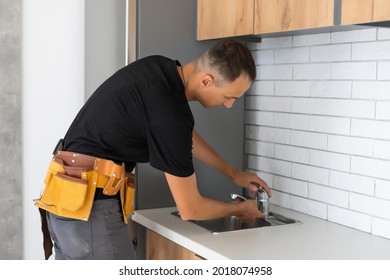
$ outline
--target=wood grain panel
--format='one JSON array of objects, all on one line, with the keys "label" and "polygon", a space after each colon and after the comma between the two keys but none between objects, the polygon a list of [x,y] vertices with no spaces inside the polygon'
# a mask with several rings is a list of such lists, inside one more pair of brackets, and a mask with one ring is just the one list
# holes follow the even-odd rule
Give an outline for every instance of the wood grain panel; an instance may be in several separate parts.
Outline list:
[{"label": "wood grain panel", "polygon": [[334,0],[255,0],[255,25],[254,30],[255,34],[262,34],[267,33],[289,31],[332,26],[334,22]]},{"label": "wood grain panel", "polygon": [[197,25],[197,39],[201,40],[246,35],[253,34],[253,22],[254,0],[198,0]]},{"label": "wood grain panel", "polygon": [[358,23],[371,22],[373,19],[373,0],[342,0],[341,25],[342,24],[354,24]]},{"label": "wood grain panel", "polygon": [[351,24],[370,23],[375,22],[386,21],[390,20],[390,0],[342,0],[342,11],[341,15],[342,17],[341,24]]},{"label": "wood grain panel", "polygon": [[147,260],[201,260],[202,258],[191,251],[158,234],[150,230],[147,230],[146,251],[146,256]]}]

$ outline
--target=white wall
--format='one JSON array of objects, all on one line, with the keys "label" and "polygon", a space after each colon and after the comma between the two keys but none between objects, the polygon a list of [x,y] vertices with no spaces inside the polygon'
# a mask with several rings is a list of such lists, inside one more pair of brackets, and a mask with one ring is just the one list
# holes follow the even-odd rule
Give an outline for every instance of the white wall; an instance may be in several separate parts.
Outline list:
[{"label": "white wall", "polygon": [[24,241],[24,259],[43,259],[42,235],[40,229],[40,219],[37,208],[33,204],[33,199],[39,197],[43,184],[44,177],[50,160],[52,151],[58,139],[64,136],[69,125],[84,102],[84,1],[76,0],[24,0],[22,8],[23,12],[23,47],[22,54],[23,80],[22,123],[23,145],[23,173]]},{"label": "white wall", "polygon": [[251,45],[258,67],[258,78],[246,99],[246,141],[245,146],[248,168],[258,172],[273,188],[272,203],[276,204],[390,239],[390,50],[390,29],[371,28],[362,30],[264,39],[262,43]]}]

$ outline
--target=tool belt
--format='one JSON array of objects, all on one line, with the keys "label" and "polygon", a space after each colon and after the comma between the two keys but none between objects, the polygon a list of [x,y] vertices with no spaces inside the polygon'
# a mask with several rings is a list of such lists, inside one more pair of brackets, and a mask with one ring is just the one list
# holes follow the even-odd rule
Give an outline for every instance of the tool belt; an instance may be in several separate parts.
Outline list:
[{"label": "tool belt", "polygon": [[45,185],[40,198],[35,200],[35,206],[60,216],[84,221],[88,221],[94,199],[96,188],[102,188],[105,195],[113,196],[120,192],[120,199],[122,208],[123,220],[127,225],[127,215],[133,214],[134,210],[134,197],[135,193],[134,174],[125,172],[124,164],[119,165],[110,160],[98,158],[82,154],[65,151],[58,151],[54,156],[50,163],[44,183]]}]

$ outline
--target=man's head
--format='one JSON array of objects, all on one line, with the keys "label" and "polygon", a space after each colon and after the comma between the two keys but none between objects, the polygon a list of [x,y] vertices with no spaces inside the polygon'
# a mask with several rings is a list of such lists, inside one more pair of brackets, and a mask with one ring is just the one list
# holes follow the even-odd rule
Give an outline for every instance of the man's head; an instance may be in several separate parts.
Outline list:
[{"label": "man's head", "polygon": [[250,50],[241,42],[231,39],[226,39],[217,42],[194,61],[194,78],[188,88],[194,92],[194,99],[200,102],[204,107],[209,108],[223,105],[229,108],[233,105],[234,101],[240,97],[245,93],[256,78],[256,67]]}]

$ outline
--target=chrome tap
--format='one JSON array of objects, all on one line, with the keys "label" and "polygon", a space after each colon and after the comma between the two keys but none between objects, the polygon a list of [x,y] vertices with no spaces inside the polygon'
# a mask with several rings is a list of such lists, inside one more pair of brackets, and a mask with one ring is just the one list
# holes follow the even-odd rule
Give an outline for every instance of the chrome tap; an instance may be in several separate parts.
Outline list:
[{"label": "chrome tap", "polygon": [[258,189],[256,198],[257,200],[257,206],[260,211],[264,213],[266,219],[268,217],[269,213],[269,197],[266,191],[260,186]]}]

